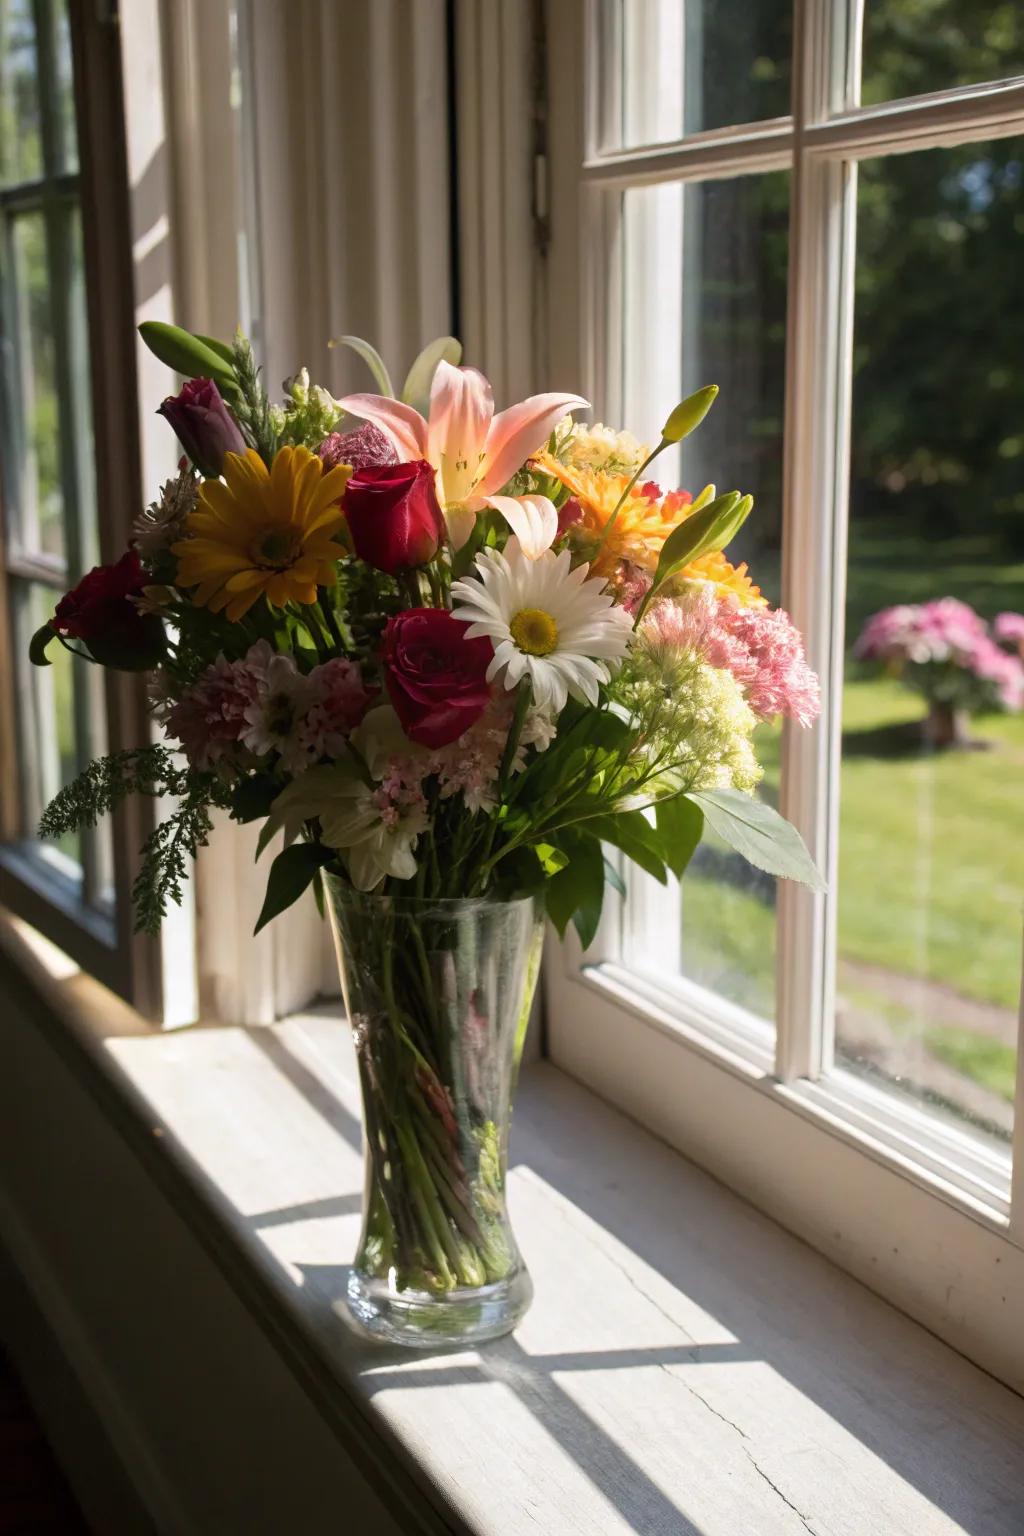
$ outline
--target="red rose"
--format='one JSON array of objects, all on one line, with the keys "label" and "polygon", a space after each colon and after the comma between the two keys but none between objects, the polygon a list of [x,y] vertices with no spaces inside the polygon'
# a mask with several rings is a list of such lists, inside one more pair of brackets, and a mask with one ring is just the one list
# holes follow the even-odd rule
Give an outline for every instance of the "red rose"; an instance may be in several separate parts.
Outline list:
[{"label": "red rose", "polygon": [[140,595],[147,580],[137,552],[130,548],[114,565],[94,567],[58,604],[49,626],[58,634],[82,640],[98,662],[127,670],[143,670],[155,664],[163,650],[163,628],[156,615],[142,613],[131,599]]},{"label": "red rose", "polygon": [[356,554],[372,566],[390,574],[423,565],[434,557],[445,534],[444,519],[436,495],[434,470],[425,460],[390,465],[367,466],[356,471],[348,481],[342,505]]},{"label": "red rose", "polygon": [[493,657],[493,647],[488,637],[466,638],[469,623],[454,618],[448,610],[421,608],[404,611],[388,622],[382,640],[388,694],[409,739],[434,750],[458,739],[481,716],[492,695],[485,675]]}]

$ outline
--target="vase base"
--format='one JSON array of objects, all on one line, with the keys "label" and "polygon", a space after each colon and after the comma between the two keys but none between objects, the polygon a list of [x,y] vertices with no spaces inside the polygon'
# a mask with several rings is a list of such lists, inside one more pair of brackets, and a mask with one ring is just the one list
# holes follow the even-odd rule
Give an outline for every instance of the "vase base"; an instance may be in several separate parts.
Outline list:
[{"label": "vase base", "polygon": [[502,1280],[480,1287],[457,1289],[442,1295],[416,1290],[397,1291],[386,1279],[368,1276],[353,1268],[349,1275],[346,1300],[350,1320],[359,1332],[378,1341],[424,1350],[455,1346],[467,1347],[508,1334],[514,1329],[531,1304],[533,1289],[528,1271],[523,1265]]}]

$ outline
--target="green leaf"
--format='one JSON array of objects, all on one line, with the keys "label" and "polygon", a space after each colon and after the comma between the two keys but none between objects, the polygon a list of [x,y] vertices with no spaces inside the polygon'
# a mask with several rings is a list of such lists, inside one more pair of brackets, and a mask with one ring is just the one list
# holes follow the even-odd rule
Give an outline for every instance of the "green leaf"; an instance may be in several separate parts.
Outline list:
[{"label": "green leaf", "polygon": [[568,856],[548,842],[533,845],[533,851],[540,863],[546,875],[552,876],[565,868],[568,862]]},{"label": "green leaf", "polygon": [[662,858],[678,879],[682,877],[703,834],[704,814],[700,807],[680,794],[656,803],[655,813]]},{"label": "green leaf", "polygon": [[667,883],[667,875],[656,833],[640,810],[618,812],[590,819],[589,825],[593,833],[603,841],[619,848],[631,860],[662,884]]},{"label": "green leaf", "polygon": [[771,807],[747,794],[731,789],[691,792],[688,797],[703,810],[708,827],[753,865],[771,874],[800,882],[815,890],[825,890],[825,884],[797,830]]},{"label": "green leaf", "polygon": [[600,842],[594,837],[576,832],[571,837],[567,834],[562,837],[563,851],[568,854],[569,863],[547,883],[546,902],[547,912],[562,937],[570,920],[574,921],[583,949],[588,948],[596,933],[600,921],[605,880],[604,859]]},{"label": "green leaf", "polygon": [[438,364],[443,361],[457,367],[462,356],[462,345],[456,338],[442,335],[424,347],[412,365],[406,378],[401,397],[402,401],[426,416],[429,406],[429,396],[432,382]]},{"label": "green leaf", "polygon": [[615,891],[622,897],[626,897],[626,886],[617,868],[606,856],[604,862],[604,867],[606,883],[612,886]]},{"label": "green leaf", "polygon": [[328,347],[347,346],[365,361],[371,372],[381,394],[393,398],[394,391],[387,368],[376,349],[368,342],[356,336],[347,335],[329,340]]},{"label": "green leaf", "polygon": [[662,440],[669,443],[677,443],[694,431],[699,426],[710,409],[719,392],[718,385],[708,385],[697,391],[678,404],[671,413],[662,430]]},{"label": "green leaf", "polygon": [[146,321],[139,326],[139,334],[158,359],[186,378],[209,377],[221,388],[233,393],[238,389],[233,366],[218,352],[205,342],[179,327],[158,321]]},{"label": "green leaf", "polygon": [[254,931],[254,936],[275,917],[294,903],[308,887],[322,866],[333,857],[332,851],[316,843],[299,842],[294,844],[277,855],[270,870],[264,903]]},{"label": "green leaf", "polygon": [[240,781],[231,794],[230,814],[233,820],[245,824],[269,815],[272,804],[282,787],[268,774],[256,773]]},{"label": "green leaf", "polygon": [[29,659],[32,664],[38,666],[48,666],[52,664],[46,654],[47,648],[56,638],[56,632],[48,621],[36,631],[31,638],[28,650]]}]

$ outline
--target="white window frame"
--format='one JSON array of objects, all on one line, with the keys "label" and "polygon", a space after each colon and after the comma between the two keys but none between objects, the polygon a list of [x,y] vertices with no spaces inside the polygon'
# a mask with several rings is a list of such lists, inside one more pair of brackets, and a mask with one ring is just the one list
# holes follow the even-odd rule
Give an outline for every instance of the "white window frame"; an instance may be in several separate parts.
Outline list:
[{"label": "white window frame", "polygon": [[[1024,79],[953,89],[867,108],[855,104],[863,0],[795,0],[792,117],[696,134],[675,143],[608,151],[599,145],[597,106],[597,0],[548,0],[548,56],[557,62],[551,105],[552,244],[547,286],[562,298],[574,276],[581,300],[576,316],[550,305],[551,356],[560,377],[572,371],[604,419],[615,419],[608,295],[617,279],[614,195],[629,187],[790,169],[792,177],[784,463],[783,600],[807,639],[809,655],[823,676],[826,706],[814,731],[784,731],[782,810],[797,824],[828,880],[829,893],[818,896],[784,881],[779,884],[776,1032],[692,983],[640,975],[622,964],[620,902],[611,898],[599,935],[584,959],[574,941],[550,953],[547,968],[548,1048],[553,1061],[597,1089],[1005,1380],[1024,1380],[1024,1050],[1020,1049],[1012,1185],[1010,1154],[833,1065],[837,813],[845,580],[856,165],[861,158],[1024,133]],[[650,942],[677,943],[678,910],[647,880],[635,880],[632,892]]]}]

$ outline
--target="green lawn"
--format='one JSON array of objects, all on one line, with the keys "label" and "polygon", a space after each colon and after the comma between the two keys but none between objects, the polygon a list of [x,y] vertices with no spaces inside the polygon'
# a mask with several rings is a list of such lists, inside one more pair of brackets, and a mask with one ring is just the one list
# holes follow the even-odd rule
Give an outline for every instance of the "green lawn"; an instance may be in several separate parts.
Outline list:
[{"label": "green lawn", "polygon": [[[839,956],[945,984],[959,993],[1013,1010],[1017,1005],[1020,981],[1024,884],[1024,717],[989,716],[976,721],[975,735],[995,743],[990,750],[919,755],[898,728],[921,717],[922,702],[891,681],[849,681],[844,694],[844,757],[841,782],[839,908]],[[698,866],[684,881],[684,948],[688,973],[768,1017],[772,1016],[775,922],[772,906],[762,897],[702,875]],[[767,769],[765,791],[771,798],[778,775],[775,740],[760,743]]]}]

